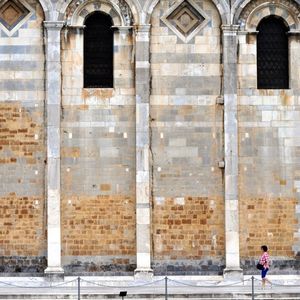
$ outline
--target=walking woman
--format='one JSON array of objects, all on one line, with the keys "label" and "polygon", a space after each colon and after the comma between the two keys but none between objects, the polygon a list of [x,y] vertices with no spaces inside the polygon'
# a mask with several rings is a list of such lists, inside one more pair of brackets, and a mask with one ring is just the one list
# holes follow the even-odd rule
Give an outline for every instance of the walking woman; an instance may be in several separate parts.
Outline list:
[{"label": "walking woman", "polygon": [[272,284],[266,277],[266,276],[269,270],[270,266],[270,258],[268,252],[268,247],[265,245],[261,246],[261,248],[263,253],[261,257],[260,258],[259,262],[263,267],[263,269],[261,271],[262,285],[262,289],[265,289],[266,283],[267,281],[271,286],[272,288]]}]

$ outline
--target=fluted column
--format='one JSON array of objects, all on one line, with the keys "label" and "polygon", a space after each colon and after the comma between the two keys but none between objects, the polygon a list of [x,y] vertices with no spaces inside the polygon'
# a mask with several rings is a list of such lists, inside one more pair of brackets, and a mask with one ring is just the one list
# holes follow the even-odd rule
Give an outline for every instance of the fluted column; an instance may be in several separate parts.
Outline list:
[{"label": "fluted column", "polygon": [[134,273],[141,276],[152,275],[151,264],[151,219],[150,184],[150,163],[149,159],[150,153],[150,130],[149,115],[150,105],[149,101],[150,97],[150,64],[149,60],[150,46],[150,25],[139,25],[136,29],[135,35],[136,37],[135,43],[136,47],[136,79],[135,83],[136,91],[136,244],[137,268]]},{"label": "fluted column", "polygon": [[45,31],[46,55],[46,107],[47,129],[47,168],[46,177],[47,213],[47,267],[45,271],[46,274],[63,274],[63,270],[61,264],[61,229],[60,206],[60,123],[61,101],[61,82],[60,35],[64,22],[44,22]]},{"label": "fluted column", "polygon": [[226,267],[224,271],[224,278],[241,278],[242,274],[242,270],[240,267],[239,240],[239,212],[238,189],[238,131],[237,108],[237,36],[238,26],[232,25],[222,26],[223,34],[223,57],[224,79],[224,129],[225,175],[225,227],[226,259]]}]

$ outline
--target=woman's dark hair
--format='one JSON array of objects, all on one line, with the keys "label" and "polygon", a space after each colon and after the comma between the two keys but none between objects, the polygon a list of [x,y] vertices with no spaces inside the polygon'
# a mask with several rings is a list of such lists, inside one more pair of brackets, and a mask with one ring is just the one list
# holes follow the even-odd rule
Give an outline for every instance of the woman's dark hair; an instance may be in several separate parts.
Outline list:
[{"label": "woman's dark hair", "polygon": [[262,248],[261,249],[265,252],[269,251],[268,250],[268,247],[265,245],[264,245],[260,247]]}]

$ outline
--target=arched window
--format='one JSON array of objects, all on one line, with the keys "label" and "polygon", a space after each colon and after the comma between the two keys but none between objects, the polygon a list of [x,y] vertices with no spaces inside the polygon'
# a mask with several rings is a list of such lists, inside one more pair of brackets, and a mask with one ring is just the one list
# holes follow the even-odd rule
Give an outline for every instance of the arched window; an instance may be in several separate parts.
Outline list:
[{"label": "arched window", "polygon": [[258,32],[257,41],[257,77],[258,89],[289,89],[289,79],[288,38],[287,34],[288,28],[284,23],[283,20],[274,16],[270,16],[262,20],[257,27]]},{"label": "arched window", "polygon": [[110,16],[101,12],[96,12],[87,17],[85,22],[84,39],[84,88],[109,88],[113,87],[113,39],[112,20]]}]

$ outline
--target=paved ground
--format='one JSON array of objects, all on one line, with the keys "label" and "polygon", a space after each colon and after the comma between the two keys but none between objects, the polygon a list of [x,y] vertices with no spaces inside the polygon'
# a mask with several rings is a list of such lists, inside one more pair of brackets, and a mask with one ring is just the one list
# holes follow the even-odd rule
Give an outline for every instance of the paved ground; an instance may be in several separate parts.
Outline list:
[{"label": "paved ground", "polygon": [[[127,291],[127,298],[146,299],[144,298],[166,299],[166,295],[170,298],[182,299],[187,298],[212,299],[253,299],[252,292],[252,282],[251,277],[245,277],[244,282],[223,281],[222,277],[169,277],[166,283],[165,277],[153,277],[151,281],[136,280],[132,277],[80,277],[80,297],[92,299],[115,298],[122,299],[119,296],[120,291]],[[19,278],[5,277],[0,277],[0,299],[27,299],[31,298],[40,299],[57,299],[61,298],[78,299],[78,277],[65,277],[63,281],[49,281],[42,277]],[[279,276],[271,278],[273,284],[272,288],[268,286],[265,290],[261,290],[261,284],[259,276],[255,276],[254,283],[254,299],[289,299],[300,300],[300,277],[292,276],[293,277]]]}]

